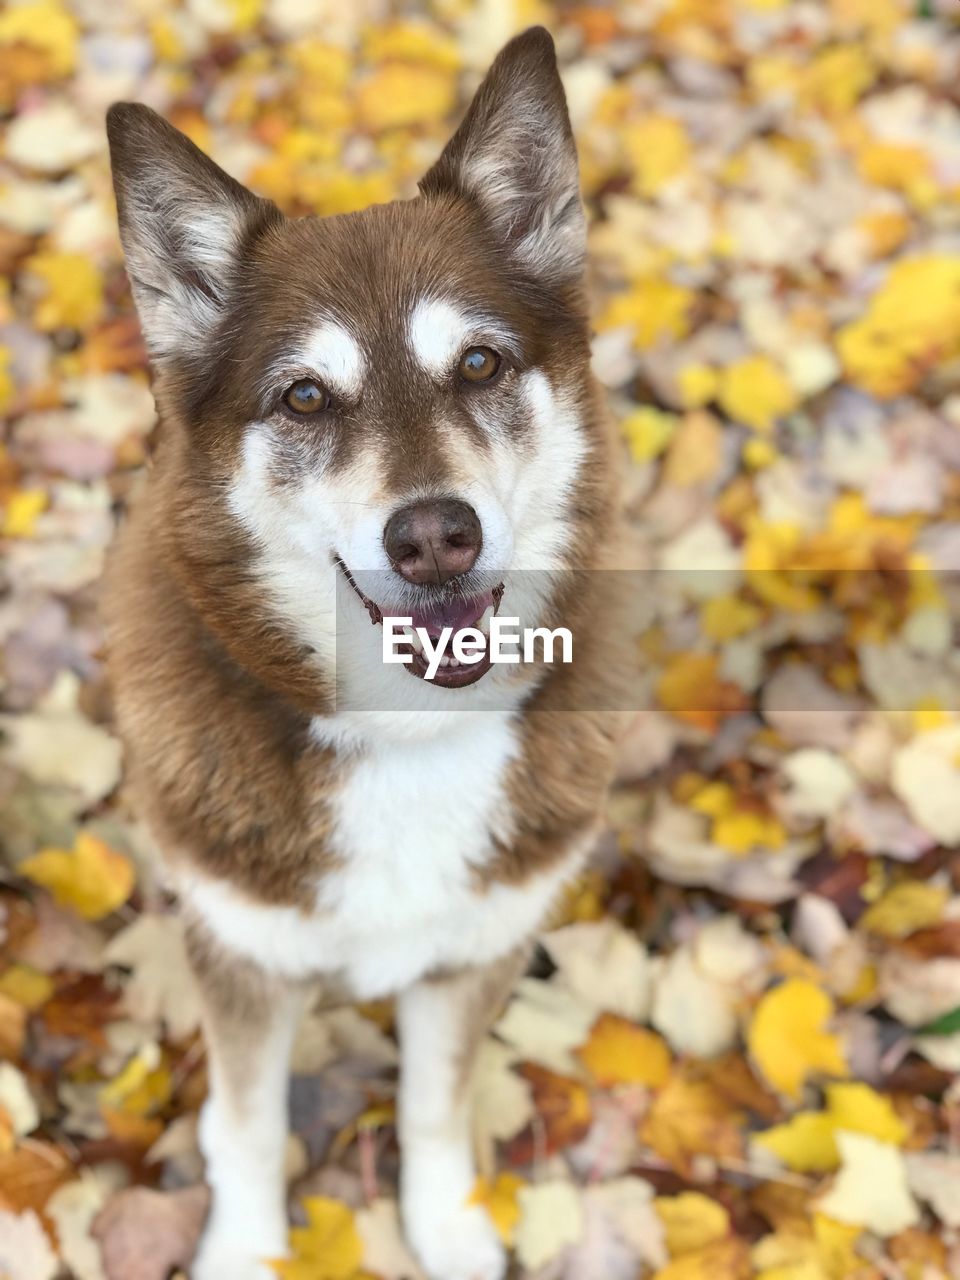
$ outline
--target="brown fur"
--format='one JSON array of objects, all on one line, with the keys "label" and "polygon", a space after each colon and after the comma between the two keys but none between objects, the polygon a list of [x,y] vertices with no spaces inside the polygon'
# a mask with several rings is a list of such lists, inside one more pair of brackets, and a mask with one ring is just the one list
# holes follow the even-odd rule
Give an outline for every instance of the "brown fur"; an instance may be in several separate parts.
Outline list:
[{"label": "brown fur", "polygon": [[[310,722],[334,712],[335,678],[268,607],[249,536],[226,505],[248,423],[266,420],[282,442],[270,481],[276,493],[322,464],[333,476],[349,467],[359,441],[376,441],[384,464],[374,500],[383,507],[408,502],[411,494],[455,495],[464,458],[483,456],[493,446],[468,409],[474,394],[520,455],[527,447],[527,418],[510,395],[510,374],[537,368],[581,422],[589,449],[567,504],[569,569],[554,591],[541,625],[570,627],[575,637],[575,662],[517,674],[536,687],[516,714],[520,750],[509,777],[493,856],[475,878],[477,900],[497,885],[521,886],[591,840],[613,768],[618,678],[616,582],[606,570],[618,535],[611,428],[590,375],[589,333],[577,236],[576,164],[552,43],[544,31],[533,31],[506,46],[451,144],[423,181],[421,197],[339,218],[290,222],[225,176],[170,126],[140,107],[113,108],[109,124],[128,270],[154,356],[161,429],[155,466],[110,558],[103,604],[115,701],[137,801],[167,859],[229,884],[256,903],[315,910],[319,882],[340,865],[333,848],[333,800],[358,759],[355,753],[316,745]],[[256,1183],[256,1175],[235,1174],[235,1136],[246,1124],[272,1170],[281,1146],[280,1120],[266,1094],[278,1093],[278,1054],[257,1051],[270,1038],[282,1048],[299,988],[228,952],[199,919],[189,918],[188,949],[201,986],[220,1111],[211,1140],[223,1182]],[[434,293],[498,318],[518,336],[501,380],[483,389],[437,384],[406,349],[405,327],[412,303]],[[498,961],[423,978],[456,1031],[450,1096],[426,1100],[426,1111],[454,1143],[466,1111],[466,1086],[476,1048],[523,965],[528,949],[513,933],[501,941],[512,949]],[[283,364],[324,318],[327,299],[376,360],[352,400],[338,403],[321,424],[291,418],[277,391],[310,372]],[[512,98],[524,110],[540,102],[554,133],[526,133],[531,154],[516,191],[499,208],[471,186],[471,171],[492,172],[478,148],[523,141],[509,112]],[[232,237],[233,265],[197,250],[196,229],[177,212],[198,187],[207,196],[201,210],[219,235],[221,211]],[[222,1270],[217,1250],[232,1247],[214,1186],[213,1258],[200,1263],[205,1278]],[[179,341],[177,300],[187,299],[183,324],[212,325],[199,343]],[[256,1129],[245,1101],[251,1075],[259,1075],[264,1124]],[[272,1189],[262,1217],[282,1227]],[[544,256],[536,237],[544,226],[555,251]],[[406,1043],[403,1058],[416,1064],[424,1046]],[[165,183],[157,183],[157,156],[167,165]],[[418,1247],[429,1252],[429,1229]]]}]

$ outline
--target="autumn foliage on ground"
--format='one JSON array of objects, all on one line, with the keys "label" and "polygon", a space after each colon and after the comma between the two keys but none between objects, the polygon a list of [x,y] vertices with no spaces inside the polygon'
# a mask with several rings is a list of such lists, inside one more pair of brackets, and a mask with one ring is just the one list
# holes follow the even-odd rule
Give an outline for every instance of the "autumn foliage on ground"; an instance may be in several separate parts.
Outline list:
[{"label": "autumn foliage on ground", "polygon": [[[623,428],[627,499],[642,562],[657,574],[637,635],[651,674],[595,864],[571,893],[480,1057],[477,1191],[528,1280],[929,1280],[960,1275],[960,686],[947,570],[960,561],[960,32],[954,0],[638,0],[617,4],[340,0],[12,0],[0,14],[0,352],[3,685],[0,781],[0,1275],[7,1280],[161,1280],[187,1265],[207,1207],[195,1123],[205,1092],[205,1060],[178,921],[158,879],[148,837],[126,800],[101,667],[95,588],[112,527],[149,454],[154,409],[117,243],[101,116],[111,100],[134,97],[154,104],[232,172],[291,212],[335,213],[412,192],[496,49],[517,28],[545,20],[558,38],[591,220],[597,370]],[[288,1168],[296,1259],[277,1268],[289,1280],[415,1277],[396,1220],[395,1051],[389,1007],[309,1015],[295,1050]]]}]

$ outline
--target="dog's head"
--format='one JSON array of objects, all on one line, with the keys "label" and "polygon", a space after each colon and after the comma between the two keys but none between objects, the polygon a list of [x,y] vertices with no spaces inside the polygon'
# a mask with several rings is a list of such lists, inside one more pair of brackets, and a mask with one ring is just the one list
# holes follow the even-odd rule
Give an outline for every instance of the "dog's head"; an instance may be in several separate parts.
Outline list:
[{"label": "dog's head", "polygon": [[[497,604],[509,574],[584,564],[585,522],[599,517],[603,499],[584,490],[600,449],[592,397],[584,288],[585,231],[575,147],[550,35],[534,28],[507,45],[487,75],[458,131],[421,182],[419,197],[340,217],[289,219],[231,179],[171,126],[144,106],[120,104],[109,113],[108,129],[127,268],[150,354],[174,473],[168,530],[207,602],[224,597],[225,582],[260,583],[261,600],[298,643],[328,659],[332,656],[335,583],[345,584],[356,626],[379,613],[408,613],[428,627],[481,625]],[[435,684],[462,687],[485,674],[487,663],[439,671]]]}]

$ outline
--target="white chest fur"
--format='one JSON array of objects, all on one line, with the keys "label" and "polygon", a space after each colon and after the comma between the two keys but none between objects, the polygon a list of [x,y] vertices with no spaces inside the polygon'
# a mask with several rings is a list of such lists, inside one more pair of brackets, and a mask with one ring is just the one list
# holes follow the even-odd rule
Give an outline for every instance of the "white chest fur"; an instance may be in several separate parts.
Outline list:
[{"label": "white chest fur", "polygon": [[474,717],[468,725],[423,741],[385,741],[345,768],[344,784],[337,793],[332,843],[340,865],[320,882],[315,903],[299,908],[260,907],[223,883],[190,876],[180,889],[222,942],[267,968],[294,977],[328,973],[340,976],[358,999],[374,998],[400,989],[433,969],[489,961],[509,951],[537,927],[561,885],[575,867],[580,851],[519,887],[497,884],[478,891],[475,874],[493,855],[493,837],[509,839],[511,819],[504,792],[508,771],[517,751],[516,729],[507,717],[491,714]]}]

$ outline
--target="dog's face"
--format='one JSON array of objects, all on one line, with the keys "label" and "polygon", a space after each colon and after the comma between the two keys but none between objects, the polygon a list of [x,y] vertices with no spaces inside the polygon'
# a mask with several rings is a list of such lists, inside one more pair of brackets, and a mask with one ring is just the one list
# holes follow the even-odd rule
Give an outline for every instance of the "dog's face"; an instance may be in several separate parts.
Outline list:
[{"label": "dog's face", "polygon": [[[428,628],[485,626],[511,573],[567,567],[577,539],[577,488],[590,457],[588,341],[583,294],[584,226],[574,145],[550,36],[536,29],[511,42],[493,65],[461,127],[422,182],[420,197],[337,218],[289,220],[230,179],[176,131],[143,106],[116,106],[108,121],[126,263],[155,371],[161,413],[174,424],[183,469],[182,545],[202,540],[211,521],[231,526],[270,602],[297,641],[328,659],[333,657],[335,598],[356,630],[362,664],[380,650],[366,637],[379,614],[408,614]],[[437,671],[435,685],[461,688],[482,678],[489,663]],[[531,616],[542,605],[530,577],[509,610]],[[407,671],[424,674],[417,653]]]}]

